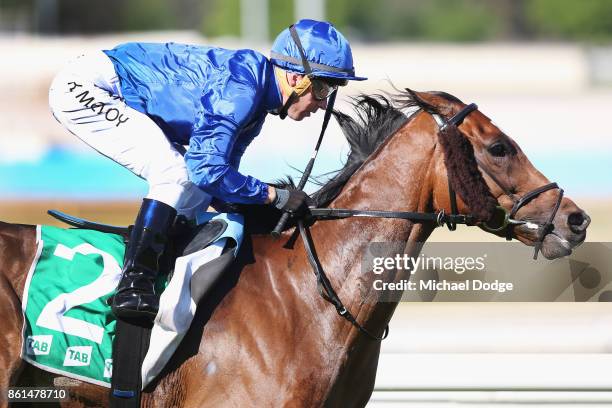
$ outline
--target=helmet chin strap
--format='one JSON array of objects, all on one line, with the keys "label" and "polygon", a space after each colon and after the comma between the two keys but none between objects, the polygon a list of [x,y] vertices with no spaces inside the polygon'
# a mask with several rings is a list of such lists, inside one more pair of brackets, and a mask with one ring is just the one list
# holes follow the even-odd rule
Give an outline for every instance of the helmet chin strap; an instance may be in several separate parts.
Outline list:
[{"label": "helmet chin strap", "polygon": [[298,97],[304,94],[311,86],[311,81],[309,76],[305,76],[293,87],[289,84],[286,75],[286,71],[278,67],[274,67],[276,79],[279,84],[284,95],[289,95],[288,99],[278,112],[281,119],[284,119],[287,115],[288,110],[291,105],[297,101]]},{"label": "helmet chin strap", "polygon": [[[287,100],[278,112],[280,119],[285,119],[287,115],[289,107],[298,100],[299,97],[306,93],[306,92],[311,86],[311,81],[309,76],[304,76],[295,87],[291,87],[287,81],[286,77],[280,68],[275,68],[276,76],[280,85],[283,90],[283,94],[289,94]],[[336,91],[333,92],[334,97],[329,97],[326,110],[326,116],[329,117],[333,108],[335,100],[335,95]]]},{"label": "helmet chin strap", "polygon": [[289,107],[298,99],[298,95],[294,92],[292,92],[286,102],[281,108],[278,112],[278,114],[281,120],[284,120],[287,116]]},{"label": "helmet chin strap", "polygon": [[[292,88],[292,92],[284,105],[279,112],[280,119],[284,119],[287,115],[287,112],[290,106],[296,101],[298,97],[306,91],[310,85],[310,76],[312,69],[305,53],[295,26],[292,24],[289,28],[290,34],[299,51],[301,59],[301,63],[304,70],[304,77],[301,82],[296,85],[296,88]],[[304,79],[308,81],[307,87],[304,83],[303,85]],[[301,93],[297,92],[301,89]],[[286,76],[284,80],[286,83]]]}]

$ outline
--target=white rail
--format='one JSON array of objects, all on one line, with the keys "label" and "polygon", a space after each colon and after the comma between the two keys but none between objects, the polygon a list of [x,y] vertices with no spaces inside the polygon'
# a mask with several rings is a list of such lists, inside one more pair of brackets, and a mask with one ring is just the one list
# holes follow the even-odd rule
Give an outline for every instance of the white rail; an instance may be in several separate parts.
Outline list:
[{"label": "white rail", "polygon": [[368,408],[417,407],[503,407],[556,406],[597,408],[612,405],[612,305],[589,303],[440,303],[436,304],[411,303],[400,305],[392,322],[390,338],[383,343],[374,393]]},{"label": "white rail", "polygon": [[402,391],[411,390],[419,391],[424,390],[497,390],[526,391],[549,390],[612,391],[612,354],[525,354],[464,353],[460,354],[444,353],[428,354],[381,354],[376,382],[376,390],[398,390]]}]

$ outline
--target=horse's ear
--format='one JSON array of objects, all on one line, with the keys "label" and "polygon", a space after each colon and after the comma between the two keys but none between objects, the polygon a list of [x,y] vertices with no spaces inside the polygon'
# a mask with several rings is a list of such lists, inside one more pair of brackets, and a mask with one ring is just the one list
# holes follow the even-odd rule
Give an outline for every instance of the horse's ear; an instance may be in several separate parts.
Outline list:
[{"label": "horse's ear", "polygon": [[453,103],[447,99],[443,97],[440,93],[432,91],[426,92],[420,92],[407,88],[406,90],[419,106],[430,113],[437,113],[445,117],[452,116],[453,112]]}]

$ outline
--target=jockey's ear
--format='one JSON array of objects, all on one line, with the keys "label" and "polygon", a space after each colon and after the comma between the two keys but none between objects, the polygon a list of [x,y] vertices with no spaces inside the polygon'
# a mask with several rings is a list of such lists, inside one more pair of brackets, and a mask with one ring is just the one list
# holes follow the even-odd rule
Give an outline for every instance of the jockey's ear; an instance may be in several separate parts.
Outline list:
[{"label": "jockey's ear", "polygon": [[301,81],[304,76],[304,75],[298,73],[292,72],[287,72],[286,75],[288,84],[292,87],[294,87]]}]

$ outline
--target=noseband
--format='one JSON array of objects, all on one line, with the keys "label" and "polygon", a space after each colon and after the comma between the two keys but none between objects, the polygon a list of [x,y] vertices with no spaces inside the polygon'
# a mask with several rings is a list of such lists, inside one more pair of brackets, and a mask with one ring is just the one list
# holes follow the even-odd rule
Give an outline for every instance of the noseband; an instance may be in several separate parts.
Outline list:
[{"label": "noseband", "polygon": [[[528,221],[524,221],[514,220],[513,218],[520,209],[538,196],[547,191],[555,189],[559,190],[558,196],[548,220],[543,224],[538,224],[538,235],[534,247],[535,247],[533,259],[536,260],[543,244],[544,238],[554,230],[554,219],[559,209],[564,194],[564,190],[560,188],[556,182],[550,183],[534,189],[528,192],[522,196],[518,196],[514,194],[500,182],[498,178],[493,174],[477,160],[479,166],[498,186],[509,199],[513,202],[513,206],[506,218],[509,222],[502,228],[488,230],[492,232],[498,232],[506,228],[506,240],[510,241],[512,238],[514,226],[528,224]],[[484,228],[487,229],[486,225]]]}]

